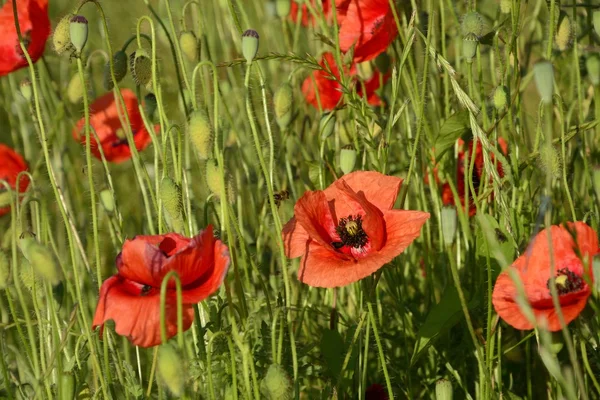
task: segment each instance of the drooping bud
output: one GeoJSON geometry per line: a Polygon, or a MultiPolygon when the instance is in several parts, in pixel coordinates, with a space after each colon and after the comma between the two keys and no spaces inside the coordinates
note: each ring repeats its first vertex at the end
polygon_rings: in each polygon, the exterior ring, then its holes
{"type": "Polygon", "coordinates": [[[0,250],[0,290],[6,289],[8,287],[10,278],[10,264],[9,259],[4,251],[0,250]]]}
{"type": "Polygon", "coordinates": [[[27,78],[26,78],[21,81],[20,87],[20,91],[22,95],[27,101],[31,101],[32,95],[32,85],[31,81],[27,78]]]}
{"type": "Polygon", "coordinates": [[[160,197],[164,208],[169,218],[171,226],[176,233],[183,233],[184,223],[182,213],[182,200],[181,191],[179,187],[172,179],[166,176],[162,180],[160,190],[160,197]]]}
{"type": "Polygon", "coordinates": [[[274,99],[274,106],[275,110],[276,120],[281,130],[285,130],[289,125],[292,119],[293,113],[293,89],[291,85],[287,83],[282,84],[275,94],[274,99]]]}
{"type": "Polygon", "coordinates": [[[485,23],[482,16],[478,12],[472,11],[464,15],[462,20],[461,27],[461,32],[463,36],[465,36],[470,33],[476,34],[477,39],[483,35],[485,27],[485,23]]]}
{"type": "Polygon", "coordinates": [[[206,113],[201,110],[197,110],[191,113],[188,123],[187,133],[200,159],[205,160],[211,157],[212,153],[213,133],[212,126],[206,113]]]}
{"type": "Polygon", "coordinates": [[[586,62],[586,67],[588,75],[592,85],[597,86],[600,82],[600,57],[597,53],[593,53],[587,57],[586,62]]]}
{"type": "Polygon", "coordinates": [[[152,77],[152,62],[151,58],[146,51],[142,48],[138,48],[135,52],[131,53],[129,60],[129,68],[136,85],[143,86],[147,85],[151,81],[152,77]]]}
{"type": "Polygon", "coordinates": [[[242,52],[245,59],[246,59],[247,63],[251,63],[257,55],[259,44],[259,36],[258,32],[252,29],[248,29],[243,33],[242,38],[242,52]]]}
{"type": "Polygon", "coordinates": [[[115,203],[112,195],[110,191],[110,190],[107,189],[100,191],[99,196],[100,202],[106,212],[110,214],[114,212],[115,208],[115,203]]]}
{"type": "Polygon", "coordinates": [[[508,102],[508,89],[505,85],[500,85],[496,87],[496,88],[493,95],[493,103],[495,108],[499,111],[505,108],[508,102]]]}
{"type": "Polygon", "coordinates": [[[340,155],[339,166],[343,173],[347,174],[353,171],[356,163],[357,155],[356,151],[352,145],[348,145],[341,148],[340,155]]]}
{"type": "Polygon", "coordinates": [[[144,97],[144,106],[145,112],[148,118],[152,121],[154,120],[154,115],[158,105],[157,103],[157,99],[154,93],[147,93],[144,97]]]}
{"type": "Polygon", "coordinates": [[[185,377],[185,370],[182,366],[182,360],[178,351],[172,345],[165,343],[158,348],[158,361],[157,366],[158,374],[162,382],[174,396],[178,397],[182,395],[184,391],[185,377]]]}
{"type": "Polygon", "coordinates": [[[67,51],[71,50],[74,46],[71,44],[70,33],[70,25],[73,14],[67,14],[60,20],[55,29],[53,35],[53,45],[56,52],[60,55],[67,51]]]}
{"type": "MultiPolygon", "coordinates": [[[[115,78],[118,84],[126,75],[128,67],[128,59],[127,55],[124,51],[120,50],[113,55],[113,65],[115,78]]],[[[107,91],[113,90],[114,84],[111,74],[110,68],[110,64],[111,63],[107,62],[104,67],[104,86],[107,91]]]]}
{"type": "Polygon", "coordinates": [[[444,206],[441,211],[441,217],[442,231],[444,242],[448,247],[453,243],[455,236],[457,228],[457,213],[455,208],[450,206],[444,206]]]}
{"type": "Polygon", "coordinates": [[[567,12],[561,11],[559,16],[556,35],[555,36],[555,43],[557,47],[561,51],[565,51],[570,47],[572,39],[572,24],[567,12]]]}
{"type": "Polygon", "coordinates": [[[271,364],[268,369],[265,377],[262,381],[260,387],[261,394],[268,400],[287,400],[293,397],[292,383],[286,372],[282,366],[278,364],[271,364]]]}
{"type": "Polygon", "coordinates": [[[62,279],[62,272],[58,266],[52,252],[45,246],[40,243],[33,237],[25,237],[20,239],[19,246],[24,256],[29,262],[35,273],[44,279],[48,280],[53,286],[57,285],[62,279]]]}
{"type": "Polygon", "coordinates": [[[471,32],[467,34],[463,37],[463,41],[462,52],[464,57],[468,63],[472,63],[474,58],[476,54],[477,48],[479,41],[477,35],[471,32]]]}
{"type": "Polygon", "coordinates": [[[546,104],[550,104],[552,101],[554,85],[554,73],[552,63],[546,60],[538,62],[534,66],[534,77],[536,85],[542,101],[546,104]]]}
{"type": "Polygon", "coordinates": [[[436,400],[453,400],[453,391],[452,384],[449,380],[445,379],[441,379],[436,382],[436,390],[435,388],[436,396],[436,400]]]}
{"type": "Polygon", "coordinates": [[[84,92],[84,86],[78,74],[76,72],[72,77],[67,87],[67,97],[69,101],[73,104],[77,104],[82,99],[84,92]]]}
{"type": "Polygon", "coordinates": [[[223,183],[217,162],[213,159],[209,159],[211,160],[207,160],[206,167],[206,177],[207,185],[210,191],[215,195],[220,197],[223,189],[223,183]]]}
{"type": "Polygon", "coordinates": [[[183,53],[190,62],[196,62],[198,59],[199,47],[198,49],[199,43],[195,35],[192,31],[185,31],[180,34],[179,40],[180,46],[183,53]]]}
{"type": "Polygon", "coordinates": [[[319,129],[322,140],[326,140],[333,133],[336,121],[336,117],[335,113],[326,113],[322,115],[320,120],[319,129]]]}
{"type": "Polygon", "coordinates": [[[71,19],[69,29],[71,43],[76,50],[79,55],[84,47],[87,41],[88,35],[88,23],[87,19],[83,16],[79,15],[74,15],[71,19]]]}
{"type": "Polygon", "coordinates": [[[289,14],[291,10],[291,0],[276,0],[276,12],[278,17],[282,18],[286,18],[289,14]]]}

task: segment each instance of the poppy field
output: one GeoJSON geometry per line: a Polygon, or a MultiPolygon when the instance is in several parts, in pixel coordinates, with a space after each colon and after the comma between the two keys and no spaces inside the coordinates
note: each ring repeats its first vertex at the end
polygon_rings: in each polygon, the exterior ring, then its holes
{"type": "Polygon", "coordinates": [[[0,0],[0,399],[370,399],[600,399],[600,96],[600,2],[571,0],[127,0],[0,0]]]}

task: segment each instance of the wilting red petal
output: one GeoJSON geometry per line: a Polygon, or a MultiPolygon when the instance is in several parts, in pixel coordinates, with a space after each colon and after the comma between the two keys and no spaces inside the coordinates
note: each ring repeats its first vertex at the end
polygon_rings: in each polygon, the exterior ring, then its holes
{"type": "Polygon", "coordinates": [[[294,217],[284,225],[282,232],[286,258],[295,258],[299,257],[305,253],[310,237],[307,232],[297,221],[295,217],[294,217]]]}
{"type": "MultiPolygon", "coordinates": [[[[0,180],[6,181],[12,189],[16,188],[18,173],[28,170],[27,164],[20,155],[9,147],[0,143],[0,180]]],[[[18,193],[22,193],[26,191],[30,181],[28,175],[22,175],[19,181],[18,193]]],[[[0,216],[4,215],[10,212],[10,207],[0,208],[0,216]]],[[[5,186],[1,185],[0,188],[0,192],[5,191],[5,186]]]]}
{"type": "MultiPolygon", "coordinates": [[[[148,295],[143,295],[143,286],[116,275],[104,281],[101,288],[99,301],[93,321],[93,328],[103,325],[107,321],[112,319],[115,323],[115,330],[117,334],[127,337],[134,345],[142,347],[151,347],[161,343],[160,330],[160,295],[156,294],[148,295]]],[[[177,305],[173,291],[167,296],[165,321],[167,330],[167,337],[171,338],[177,334],[177,305]]],[[[189,305],[183,305],[183,331],[190,328],[194,318],[193,308],[189,305]]]]}
{"type": "MultiPolygon", "coordinates": [[[[48,0],[17,0],[17,10],[20,29],[29,54],[33,62],[37,61],[43,53],[46,41],[50,33],[50,22],[48,16],[48,0]]],[[[14,19],[12,0],[5,2],[0,11],[0,76],[6,75],[23,67],[27,66],[27,60],[19,44],[14,19]]]]}

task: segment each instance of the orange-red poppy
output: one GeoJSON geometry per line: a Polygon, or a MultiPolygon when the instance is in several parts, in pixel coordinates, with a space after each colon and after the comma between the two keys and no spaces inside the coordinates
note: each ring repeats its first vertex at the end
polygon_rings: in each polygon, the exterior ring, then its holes
{"type": "MultiPolygon", "coordinates": [[[[9,147],[0,143],[0,180],[8,182],[12,189],[16,189],[17,179],[19,172],[27,171],[28,167],[27,164],[21,156],[9,147]]],[[[19,181],[18,193],[22,193],[26,191],[30,181],[28,175],[22,175],[19,181]]],[[[2,207],[0,210],[0,216],[4,215],[10,212],[10,207],[2,207]]],[[[0,194],[6,190],[6,188],[3,184],[0,188],[0,194]]]]}
{"type": "Polygon", "coordinates": [[[289,259],[303,256],[298,274],[299,280],[311,286],[322,287],[337,287],[347,285],[370,275],[404,251],[420,234],[421,228],[429,217],[429,213],[418,211],[392,209],[403,179],[384,175],[374,171],[357,171],[344,176],[336,181],[325,190],[307,191],[297,202],[294,209],[295,215],[284,227],[282,231],[286,255],[289,259]]]}
{"type": "MultiPolygon", "coordinates": [[[[131,150],[127,141],[121,120],[123,113],[118,110],[113,91],[95,100],[90,107],[90,125],[98,136],[105,157],[107,161],[116,163],[123,162],[131,158],[131,150]]],[[[146,129],[141,115],[138,108],[138,102],[134,93],[128,89],[122,89],[121,91],[129,118],[136,148],[141,151],[147,147],[151,141],[151,137],[146,129]]],[[[85,144],[85,121],[83,117],[77,124],[73,131],[74,138],[85,144]]],[[[100,153],[97,142],[92,131],[91,136],[91,151],[96,158],[101,159],[100,153]]]]}
{"type": "MultiPolygon", "coordinates": [[[[117,256],[116,263],[118,273],[105,281],[102,285],[92,327],[102,326],[107,320],[114,320],[116,333],[125,336],[135,345],[143,347],[151,347],[161,343],[160,326],[160,290],[163,279],[169,271],[176,271],[181,281],[182,291],[183,330],[189,329],[194,319],[193,305],[205,299],[218,290],[226,274],[230,260],[227,246],[213,236],[213,230],[211,226],[193,238],[187,238],[175,233],[150,236],[138,236],[125,242],[121,253],[117,256]]],[[[167,334],[170,339],[177,334],[177,300],[174,279],[169,281],[166,299],[166,322],[167,334]]]]}
{"type": "MultiPolygon", "coordinates": [[[[522,282],[526,296],[533,310],[537,322],[551,331],[557,331],[561,328],[550,290],[550,276],[554,276],[562,313],[567,324],[574,320],[584,308],[592,289],[586,278],[593,282],[592,257],[600,251],[596,231],[581,221],[561,226],[552,226],[536,235],[526,252],[517,259],[510,267],[519,277],[522,282]],[[548,233],[551,237],[551,250],[549,242],[548,233]]],[[[533,329],[534,325],[525,317],[517,303],[517,289],[507,269],[500,274],[495,284],[492,297],[494,308],[502,319],[515,328],[522,330],[533,329]]]]}
{"type": "MultiPolygon", "coordinates": [[[[304,27],[306,26],[314,24],[314,17],[309,10],[306,4],[299,5],[295,0],[291,2],[290,16],[291,20],[295,22],[300,21],[304,27]]],[[[331,0],[319,0],[322,5],[322,10],[325,17],[329,16],[331,5],[331,0]]],[[[318,4],[316,0],[310,0],[311,5],[314,10],[318,12],[318,4]]]]}
{"type": "MultiPolygon", "coordinates": [[[[303,83],[302,87],[302,91],[307,102],[318,109],[317,92],[318,92],[321,107],[325,110],[330,110],[335,108],[343,95],[341,86],[337,81],[333,80],[330,74],[322,70],[318,70],[313,72],[312,76],[307,77],[303,83]]],[[[370,79],[364,83],[364,87],[368,103],[375,106],[381,104],[381,99],[374,93],[379,89],[381,82],[385,83],[389,77],[389,74],[384,75],[382,80],[379,72],[375,71],[370,79]]],[[[337,79],[340,79],[340,74],[335,61],[333,54],[329,52],[323,54],[320,65],[325,68],[328,66],[330,70],[337,79]]],[[[356,65],[352,65],[347,72],[356,82],[356,65]]],[[[363,85],[359,84],[357,91],[358,95],[363,96],[363,85]]]]}
{"type": "Polygon", "coordinates": [[[339,1],[338,10],[339,40],[341,50],[346,52],[354,45],[354,62],[361,62],[370,60],[386,50],[396,37],[398,32],[389,0],[351,0],[339,1]]]}
{"type": "MultiPolygon", "coordinates": [[[[458,140],[459,150],[457,164],[456,187],[457,192],[460,198],[460,202],[465,208],[465,186],[469,183],[466,179],[468,172],[468,166],[465,171],[465,158],[466,154],[465,147],[465,142],[461,139],[458,140]]],[[[482,145],[479,141],[476,148],[472,180],[474,188],[477,192],[482,184],[484,164],[484,158],[482,145]]],[[[453,194],[449,184],[447,183],[442,186],[442,199],[444,205],[454,205],[455,203],[453,194]]],[[[473,193],[469,192],[469,197],[467,200],[469,215],[472,216],[476,214],[477,210],[473,200],[473,193]]],[[[503,138],[498,138],[498,144],[499,148],[506,156],[508,149],[507,143],[503,138]]],[[[497,170],[500,177],[504,176],[503,168],[500,163],[497,163],[497,170]]],[[[468,152],[472,155],[473,146],[473,142],[470,140],[468,152]]],[[[490,160],[495,163],[495,156],[490,153],[490,160]]]]}
{"type": "MultiPolygon", "coordinates": [[[[17,10],[20,29],[28,52],[34,62],[38,60],[44,51],[46,41],[50,33],[50,23],[47,10],[48,8],[48,0],[17,0],[17,10]]],[[[14,18],[13,8],[13,4],[12,0],[7,0],[0,10],[0,76],[6,75],[27,65],[27,61],[19,44],[14,18]]]]}

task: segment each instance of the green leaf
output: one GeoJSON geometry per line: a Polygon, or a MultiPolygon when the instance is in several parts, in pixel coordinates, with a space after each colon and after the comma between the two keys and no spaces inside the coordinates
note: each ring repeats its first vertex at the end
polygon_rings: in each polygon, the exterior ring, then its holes
{"type": "Polygon", "coordinates": [[[435,141],[435,152],[436,158],[440,159],[445,152],[452,147],[458,138],[470,131],[470,123],[468,111],[464,110],[456,113],[449,117],[443,124],[435,141]]]}
{"type": "Polygon", "coordinates": [[[343,339],[338,331],[326,329],[323,333],[320,344],[321,353],[325,361],[326,366],[331,376],[336,381],[341,370],[345,353],[344,348],[344,343],[343,339]]]}

